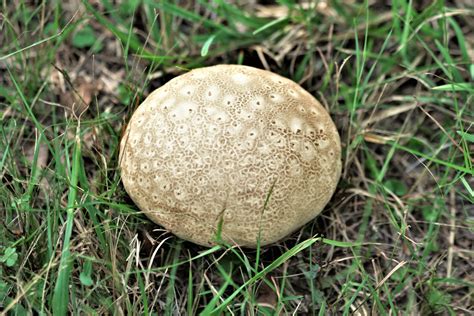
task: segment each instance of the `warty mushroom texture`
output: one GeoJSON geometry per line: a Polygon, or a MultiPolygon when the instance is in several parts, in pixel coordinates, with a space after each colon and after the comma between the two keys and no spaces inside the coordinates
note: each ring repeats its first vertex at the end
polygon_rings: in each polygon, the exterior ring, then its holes
{"type": "Polygon", "coordinates": [[[242,65],[220,65],[196,69],[175,78],[151,93],[135,111],[128,125],[121,143],[120,164],[123,184],[130,197],[149,218],[184,239],[206,246],[214,245],[218,223],[222,221],[222,240],[247,247],[255,247],[259,237],[261,246],[277,242],[315,217],[322,211],[334,192],[341,173],[341,148],[339,135],[328,113],[314,97],[293,81],[268,71],[242,65]]]}

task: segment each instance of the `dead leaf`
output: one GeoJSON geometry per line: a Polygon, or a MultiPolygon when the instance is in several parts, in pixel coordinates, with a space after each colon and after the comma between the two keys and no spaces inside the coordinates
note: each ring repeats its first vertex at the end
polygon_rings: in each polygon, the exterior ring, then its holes
{"type": "MultiPolygon", "coordinates": [[[[46,168],[48,160],[49,156],[49,151],[46,145],[43,142],[38,145],[38,157],[36,163],[36,167],[40,169],[46,168]]],[[[30,142],[26,144],[25,144],[23,148],[25,153],[25,158],[31,163],[29,164],[33,164],[34,160],[35,148],[36,147],[35,143],[30,142]]]]}
{"type": "Polygon", "coordinates": [[[102,85],[91,80],[81,76],[76,79],[72,82],[72,88],[69,84],[66,88],[66,92],[58,93],[60,98],[60,103],[70,112],[74,114],[74,116],[78,117],[87,110],[89,106],[92,101],[94,96],[100,89],[102,85]]]}
{"type": "Polygon", "coordinates": [[[277,294],[264,282],[262,282],[258,290],[257,297],[257,305],[270,308],[275,309],[277,304],[277,294]]]}

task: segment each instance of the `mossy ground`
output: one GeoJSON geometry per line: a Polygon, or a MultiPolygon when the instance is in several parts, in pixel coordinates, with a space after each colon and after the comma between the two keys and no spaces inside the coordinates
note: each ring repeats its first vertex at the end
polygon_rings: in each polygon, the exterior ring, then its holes
{"type": "Polygon", "coordinates": [[[0,313],[35,314],[238,314],[247,315],[296,314],[300,315],[351,314],[367,315],[467,314],[473,311],[473,244],[474,52],[474,9],[470,0],[440,1],[289,1],[152,1],[148,0],[38,1],[1,1],[0,12],[0,313]],[[223,245],[208,249],[178,239],[152,223],[136,209],[122,187],[117,166],[119,139],[130,114],[149,92],[188,69],[221,63],[240,63],[270,70],[297,81],[322,102],[336,122],[343,144],[343,174],[336,193],[323,214],[280,244],[255,251],[223,245]]]}

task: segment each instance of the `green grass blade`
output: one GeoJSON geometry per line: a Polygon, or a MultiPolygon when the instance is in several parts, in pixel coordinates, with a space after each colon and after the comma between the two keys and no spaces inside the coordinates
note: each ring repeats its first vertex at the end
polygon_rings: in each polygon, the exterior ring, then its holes
{"type": "Polygon", "coordinates": [[[453,169],[467,174],[474,175],[474,171],[471,167],[459,166],[456,164],[452,163],[448,161],[442,160],[423,153],[416,150],[399,144],[394,142],[391,142],[397,149],[405,151],[415,156],[421,157],[428,160],[433,162],[453,169]]]}
{"type": "Polygon", "coordinates": [[[216,37],[216,35],[213,35],[209,37],[204,44],[201,50],[201,56],[204,57],[208,55],[209,49],[213,42],[216,37]]]}
{"type": "Polygon", "coordinates": [[[216,313],[232,302],[242,291],[244,289],[248,286],[254,283],[265,275],[273,270],[285,262],[290,258],[294,256],[298,253],[314,244],[321,239],[319,238],[311,238],[300,243],[296,245],[285,253],[280,256],[263,269],[257,273],[251,278],[248,280],[234,292],[217,307],[211,313],[216,313]]]}
{"type": "Polygon", "coordinates": [[[439,91],[463,92],[469,92],[474,93],[474,84],[466,82],[459,82],[457,83],[452,83],[438,86],[432,87],[432,90],[439,91]]]}
{"type": "Polygon", "coordinates": [[[74,216],[74,212],[76,207],[77,187],[81,163],[81,145],[79,127],[78,125],[76,132],[73,153],[73,159],[71,169],[71,176],[69,188],[68,201],[66,210],[67,216],[63,244],[59,266],[58,273],[54,290],[52,302],[53,310],[53,315],[66,315],[68,311],[69,295],[69,282],[73,258],[71,258],[70,247],[70,243],[72,232],[74,216]]]}
{"type": "Polygon", "coordinates": [[[266,24],[255,30],[255,31],[251,34],[256,35],[278,24],[286,22],[289,20],[287,17],[282,17],[277,19],[276,19],[266,24]]]}

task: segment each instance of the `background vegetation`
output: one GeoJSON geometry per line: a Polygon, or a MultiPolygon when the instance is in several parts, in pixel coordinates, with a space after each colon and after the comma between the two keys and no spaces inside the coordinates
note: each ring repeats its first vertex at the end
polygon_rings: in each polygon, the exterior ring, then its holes
{"type": "Polygon", "coordinates": [[[345,314],[368,315],[466,314],[473,312],[474,230],[473,188],[474,108],[474,12],[471,0],[413,0],[213,1],[91,0],[87,1],[3,0],[0,5],[0,313],[33,314],[229,314],[252,315],[290,314],[307,315],[345,314]],[[239,63],[275,71],[301,84],[324,104],[337,124],[343,143],[343,175],[334,197],[322,215],[279,244],[256,251],[222,245],[208,249],[182,241],[156,226],[139,213],[124,191],[117,168],[118,145],[123,128],[134,109],[149,92],[188,69],[221,63],[239,63]]]}

